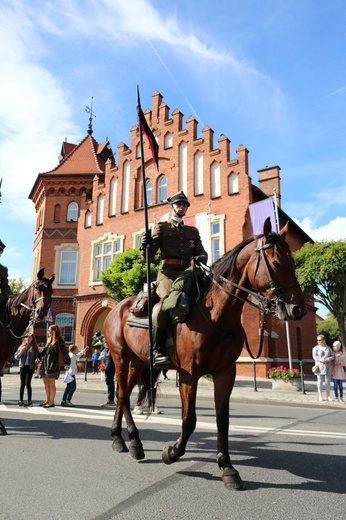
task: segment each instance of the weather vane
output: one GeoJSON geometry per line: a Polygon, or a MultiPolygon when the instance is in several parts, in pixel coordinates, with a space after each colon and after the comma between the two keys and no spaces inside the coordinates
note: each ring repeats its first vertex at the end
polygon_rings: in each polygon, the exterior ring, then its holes
{"type": "Polygon", "coordinates": [[[93,96],[91,99],[91,107],[86,106],[85,109],[86,112],[91,115],[90,116],[89,118],[88,133],[90,135],[92,135],[93,131],[92,126],[92,119],[97,116],[95,114],[93,111],[93,96]]]}

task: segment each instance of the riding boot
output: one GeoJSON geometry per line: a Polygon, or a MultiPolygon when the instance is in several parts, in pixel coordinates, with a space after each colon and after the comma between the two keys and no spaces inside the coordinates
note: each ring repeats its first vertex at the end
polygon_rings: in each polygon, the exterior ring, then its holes
{"type": "Polygon", "coordinates": [[[160,328],[153,325],[153,357],[154,365],[167,365],[171,363],[170,359],[165,352],[164,347],[167,332],[166,329],[160,328]]]}

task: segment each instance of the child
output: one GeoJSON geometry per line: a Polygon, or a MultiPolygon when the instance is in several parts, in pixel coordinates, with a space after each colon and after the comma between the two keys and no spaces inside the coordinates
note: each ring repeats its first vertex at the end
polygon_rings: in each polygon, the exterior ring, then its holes
{"type": "Polygon", "coordinates": [[[91,357],[92,363],[93,372],[92,373],[93,375],[98,374],[98,364],[100,356],[98,349],[94,349],[94,351],[91,357]]]}
{"type": "Polygon", "coordinates": [[[346,365],[346,357],[343,353],[342,349],[342,345],[340,341],[335,341],[333,344],[333,350],[335,353],[333,372],[334,387],[335,401],[343,402],[343,382],[346,378],[346,375],[343,367],[346,365]]]}
{"type": "Polygon", "coordinates": [[[78,352],[78,346],[73,344],[69,346],[70,367],[68,371],[74,379],[69,383],[67,383],[66,387],[61,404],[63,406],[75,407],[71,401],[74,393],[76,389],[76,376],[78,371],[78,367],[77,362],[80,357],[85,354],[88,347],[78,352]]]}

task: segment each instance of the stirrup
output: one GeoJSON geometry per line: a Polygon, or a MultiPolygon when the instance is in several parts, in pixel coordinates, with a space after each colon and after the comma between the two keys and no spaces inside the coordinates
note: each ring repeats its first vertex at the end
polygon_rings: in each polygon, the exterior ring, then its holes
{"type": "Polygon", "coordinates": [[[153,354],[153,362],[154,366],[157,365],[169,365],[171,362],[170,358],[166,355],[163,354],[159,352],[153,354]]]}

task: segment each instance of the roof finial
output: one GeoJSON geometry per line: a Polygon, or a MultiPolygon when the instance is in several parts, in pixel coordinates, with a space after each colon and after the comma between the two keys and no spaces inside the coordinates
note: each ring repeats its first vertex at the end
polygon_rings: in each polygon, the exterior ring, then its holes
{"type": "Polygon", "coordinates": [[[97,117],[96,116],[93,111],[93,96],[91,99],[91,107],[86,106],[85,109],[86,112],[90,114],[89,121],[88,129],[87,133],[90,135],[92,135],[93,131],[92,126],[92,121],[93,117],[97,117]]]}

